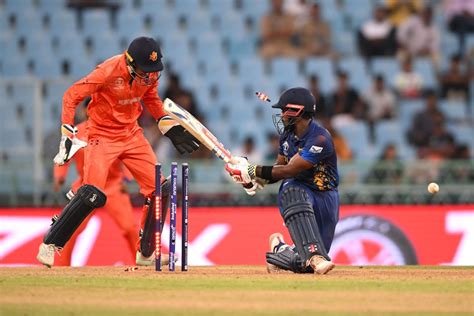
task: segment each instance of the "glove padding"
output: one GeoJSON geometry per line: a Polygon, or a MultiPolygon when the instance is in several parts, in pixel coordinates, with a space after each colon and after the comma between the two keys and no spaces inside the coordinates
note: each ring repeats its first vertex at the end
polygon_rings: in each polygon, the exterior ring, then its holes
{"type": "Polygon", "coordinates": [[[227,163],[225,166],[226,170],[235,182],[241,184],[250,184],[255,177],[255,172],[256,166],[248,163],[247,159],[240,159],[239,157],[232,161],[237,163],[227,163]]]}
{"type": "Polygon", "coordinates": [[[54,163],[58,165],[63,165],[71,159],[78,150],[82,148],[87,146],[87,142],[83,141],[76,137],[77,132],[77,128],[72,125],[66,124],[61,125],[61,132],[62,134],[59,146],[59,151],[57,155],[53,159],[54,163]]]}
{"type": "Polygon", "coordinates": [[[195,151],[199,148],[200,142],[191,134],[180,125],[176,125],[169,129],[164,135],[168,137],[171,141],[180,154],[191,153],[195,151]]]}
{"type": "Polygon", "coordinates": [[[254,196],[257,192],[258,190],[262,190],[266,184],[264,180],[257,177],[251,181],[252,186],[251,186],[247,184],[246,187],[244,184],[244,189],[246,193],[250,196],[254,196]]]}

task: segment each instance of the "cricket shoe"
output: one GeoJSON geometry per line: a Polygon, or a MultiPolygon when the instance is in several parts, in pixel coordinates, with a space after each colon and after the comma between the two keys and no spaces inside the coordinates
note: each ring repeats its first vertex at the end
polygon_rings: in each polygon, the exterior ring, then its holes
{"type": "MultiPolygon", "coordinates": [[[[283,246],[289,246],[284,243],[283,235],[280,233],[273,233],[269,238],[269,244],[270,252],[277,253],[286,248],[283,246]]],[[[267,272],[270,273],[278,273],[282,270],[281,269],[274,265],[267,262],[267,272]]]]}
{"type": "Polygon", "coordinates": [[[326,274],[332,270],[335,266],[333,262],[328,260],[322,256],[318,255],[315,255],[309,259],[309,264],[313,269],[315,274],[326,274]]]}
{"type": "MultiPolygon", "coordinates": [[[[149,257],[146,257],[141,254],[141,252],[137,251],[136,256],[136,265],[139,266],[154,266],[155,264],[155,254],[153,254],[149,257]]],[[[167,254],[161,254],[161,266],[167,266],[169,263],[169,255],[167,254]]],[[[178,260],[177,256],[174,257],[176,263],[178,260]]]]}
{"type": "Polygon", "coordinates": [[[36,259],[41,263],[49,268],[51,268],[54,264],[54,259],[55,253],[60,251],[62,248],[57,247],[52,244],[49,244],[41,243],[39,247],[39,249],[36,259]]]}

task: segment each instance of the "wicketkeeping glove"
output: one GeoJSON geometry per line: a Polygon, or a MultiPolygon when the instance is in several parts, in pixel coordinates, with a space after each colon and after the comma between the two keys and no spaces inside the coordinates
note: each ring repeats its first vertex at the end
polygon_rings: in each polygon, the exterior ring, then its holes
{"type": "Polygon", "coordinates": [[[196,151],[199,147],[200,142],[191,134],[180,125],[172,128],[164,135],[168,137],[171,141],[180,154],[189,153],[196,151]]]}
{"type": "Polygon", "coordinates": [[[87,146],[87,142],[83,141],[76,137],[77,132],[77,128],[72,125],[66,124],[61,125],[61,132],[62,134],[59,146],[59,150],[58,154],[54,157],[53,161],[58,165],[62,165],[71,159],[76,152],[80,149],[87,146]]]}

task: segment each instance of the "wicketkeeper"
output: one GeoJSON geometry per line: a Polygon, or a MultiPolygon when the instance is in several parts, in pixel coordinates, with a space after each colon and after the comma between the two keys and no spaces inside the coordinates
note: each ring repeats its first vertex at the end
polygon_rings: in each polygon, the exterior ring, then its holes
{"type": "MultiPolygon", "coordinates": [[[[74,125],[74,115],[77,105],[88,96],[92,97],[87,112],[89,119],[87,123],[88,139],[85,150],[84,183],[63,210],[58,219],[47,232],[39,249],[37,259],[43,264],[50,267],[54,264],[54,253],[62,248],[85,218],[95,209],[103,206],[107,199],[104,189],[110,167],[117,160],[122,162],[139,184],[141,193],[145,196],[147,201],[153,201],[152,195],[154,191],[154,167],[157,160],[152,148],[145,138],[137,120],[142,111],[142,102],[157,122],[165,116],[162,107],[162,102],[158,95],[159,77],[163,69],[161,49],[154,39],[140,36],[132,41],[125,53],[110,58],[98,66],[88,75],[72,85],[65,93],[63,98],[62,117],[62,135],[58,153],[54,159],[55,163],[61,165],[68,161],[77,150],[86,145],[77,139],[74,125]]],[[[191,153],[199,147],[199,142],[179,125],[173,125],[164,135],[169,137],[180,153],[191,153]]],[[[152,238],[142,237],[138,255],[149,258],[153,256],[152,238]]],[[[152,203],[145,203],[142,214],[142,229],[154,209],[152,203]]]]}
{"type": "Polygon", "coordinates": [[[252,164],[242,157],[237,158],[238,164],[226,164],[226,169],[235,182],[247,184],[252,183],[253,187],[246,190],[249,195],[253,195],[266,184],[282,181],[278,196],[278,207],[295,246],[286,245],[280,232],[270,235],[270,251],[266,255],[268,272],[276,272],[281,269],[301,273],[310,273],[325,274],[335,267],[327,253],[330,249],[339,215],[338,175],[336,154],[330,133],[313,120],[316,107],[314,96],[306,88],[293,88],[285,91],[273,108],[280,109],[282,113],[273,115],[274,124],[280,136],[280,145],[279,152],[274,166],[264,166],[252,164]]]}

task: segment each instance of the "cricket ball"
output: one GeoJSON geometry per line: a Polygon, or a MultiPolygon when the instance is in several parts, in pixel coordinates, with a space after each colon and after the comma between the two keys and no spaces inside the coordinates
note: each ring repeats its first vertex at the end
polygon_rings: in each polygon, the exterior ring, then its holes
{"type": "Polygon", "coordinates": [[[439,189],[440,189],[438,184],[433,182],[431,184],[430,182],[427,188],[428,192],[432,193],[430,194],[434,194],[438,193],[439,189]]]}

